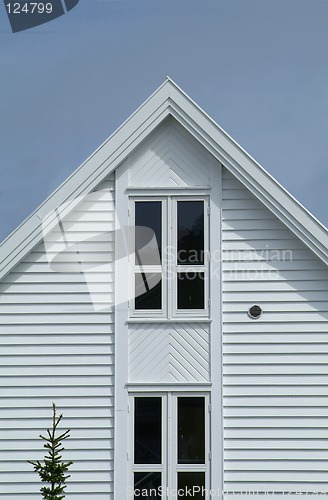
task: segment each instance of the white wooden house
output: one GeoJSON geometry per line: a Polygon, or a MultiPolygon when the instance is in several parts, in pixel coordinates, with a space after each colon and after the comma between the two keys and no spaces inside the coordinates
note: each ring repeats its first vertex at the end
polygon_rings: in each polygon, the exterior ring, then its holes
{"type": "Polygon", "coordinates": [[[64,414],[63,427],[72,429],[64,458],[74,460],[66,497],[81,500],[119,500],[136,497],[146,498],[147,489],[163,488],[168,495],[149,493],[147,498],[218,498],[221,491],[228,500],[238,491],[243,498],[254,492],[257,498],[267,498],[266,492],[294,496],[298,493],[317,494],[328,489],[328,231],[169,79],[60,187],[1,246],[0,284],[1,396],[0,495],[7,500],[36,500],[40,498],[38,477],[27,462],[44,456],[38,435],[50,425],[52,401],[64,414]],[[157,236],[135,252],[133,226],[149,227],[157,236]],[[196,491],[204,486],[204,495],[196,491]]]}

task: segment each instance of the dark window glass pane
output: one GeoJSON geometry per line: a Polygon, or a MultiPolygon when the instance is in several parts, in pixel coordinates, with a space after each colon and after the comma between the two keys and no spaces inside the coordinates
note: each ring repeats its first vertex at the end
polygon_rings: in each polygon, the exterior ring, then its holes
{"type": "Polygon", "coordinates": [[[177,293],[178,309],[204,309],[204,281],[205,275],[201,272],[194,272],[193,271],[186,273],[177,273],[177,293]]]}
{"type": "Polygon", "coordinates": [[[205,464],[205,416],[204,397],[178,397],[178,464],[205,464]]]}
{"type": "Polygon", "coordinates": [[[135,495],[134,498],[137,499],[144,498],[153,500],[163,498],[160,494],[161,491],[159,489],[161,485],[161,472],[134,472],[134,491],[135,495]]]}
{"type": "Polygon", "coordinates": [[[135,310],[160,310],[162,307],[162,282],[160,273],[135,273],[135,310]]]}
{"type": "Polygon", "coordinates": [[[162,430],[161,413],[161,397],[135,397],[135,412],[134,417],[135,421],[134,434],[134,458],[135,464],[161,464],[161,445],[162,439],[161,434],[162,430]]]}
{"type": "Polygon", "coordinates": [[[180,265],[186,265],[190,264],[199,265],[204,264],[204,201],[177,201],[178,236],[178,248],[177,263],[180,265]]]}
{"type": "Polygon", "coordinates": [[[183,491],[184,495],[181,495],[181,497],[192,498],[195,500],[199,500],[205,498],[205,472],[178,472],[178,489],[183,491]],[[190,492],[189,496],[187,495],[188,491],[190,492]]]}
{"type": "Polygon", "coordinates": [[[157,265],[161,263],[162,233],[162,201],[139,201],[135,203],[135,224],[136,228],[135,243],[136,265],[157,265]]]}

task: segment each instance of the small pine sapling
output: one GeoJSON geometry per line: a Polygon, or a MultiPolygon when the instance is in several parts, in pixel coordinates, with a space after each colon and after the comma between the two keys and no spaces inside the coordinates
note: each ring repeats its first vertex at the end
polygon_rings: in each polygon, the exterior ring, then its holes
{"type": "Polygon", "coordinates": [[[47,455],[45,455],[43,464],[39,461],[27,461],[34,466],[34,470],[38,473],[42,482],[49,483],[49,486],[45,486],[40,489],[43,500],[61,500],[65,498],[65,494],[64,491],[66,487],[65,482],[71,476],[66,474],[70,466],[74,463],[71,461],[64,462],[62,459],[61,453],[64,449],[61,442],[68,438],[70,430],[65,431],[64,433],[56,437],[57,428],[63,416],[62,413],[58,418],[56,414],[56,406],[54,402],[52,405],[53,411],[53,423],[51,431],[47,430],[48,437],[40,435],[40,438],[44,440],[45,442],[44,446],[48,451],[47,455]]]}

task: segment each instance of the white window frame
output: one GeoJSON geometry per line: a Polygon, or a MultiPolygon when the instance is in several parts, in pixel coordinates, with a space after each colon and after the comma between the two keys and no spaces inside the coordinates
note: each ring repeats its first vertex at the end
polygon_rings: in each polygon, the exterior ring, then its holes
{"type": "Polygon", "coordinates": [[[174,284],[172,292],[173,301],[171,301],[172,313],[172,317],[187,317],[202,316],[207,317],[209,314],[209,200],[208,196],[189,196],[176,196],[172,197],[172,206],[171,213],[174,218],[172,221],[172,241],[173,253],[176,258],[178,249],[177,234],[177,218],[178,212],[177,207],[179,201],[204,201],[204,265],[185,265],[177,264],[176,259],[171,264],[171,270],[175,275],[174,284]],[[178,309],[177,286],[177,279],[178,273],[195,273],[197,272],[204,272],[204,309],[178,309]]]}
{"type": "MultiPolygon", "coordinates": [[[[129,301],[129,318],[156,318],[165,320],[203,318],[209,318],[210,312],[209,290],[210,262],[210,241],[209,228],[210,224],[209,215],[209,210],[210,202],[208,193],[204,194],[176,194],[146,195],[148,196],[135,194],[129,197],[129,225],[133,226],[135,222],[135,201],[162,201],[162,266],[136,266],[135,257],[129,259],[130,275],[130,286],[135,286],[135,274],[141,271],[145,273],[162,273],[162,310],[136,310],[134,304],[134,298],[129,301]],[[177,252],[177,207],[179,201],[204,201],[204,265],[185,265],[177,264],[176,260],[177,252]],[[177,277],[179,272],[189,273],[204,272],[204,309],[178,309],[177,304],[177,277]],[[173,259],[167,258],[166,249],[170,251],[176,257],[173,259]],[[174,275],[174,280],[167,278],[174,275]]],[[[133,290],[131,290],[130,297],[133,297],[133,290]]],[[[132,242],[132,248],[134,248],[134,242],[132,242]]]]}
{"type": "MultiPolygon", "coordinates": [[[[210,393],[197,391],[155,391],[149,392],[129,392],[129,412],[130,416],[129,429],[129,440],[128,461],[129,465],[128,478],[128,486],[130,490],[134,488],[134,472],[161,472],[162,480],[162,486],[165,492],[168,491],[176,490],[178,486],[177,482],[178,472],[205,472],[205,489],[208,493],[211,488],[211,479],[210,475],[211,455],[210,445],[211,441],[210,422],[210,393]],[[134,464],[134,397],[162,397],[162,463],[157,465],[148,465],[134,464]],[[205,464],[178,464],[178,428],[177,430],[178,419],[177,411],[178,407],[177,403],[179,397],[204,397],[205,419],[205,464]]],[[[208,494],[204,496],[204,500],[209,500],[210,496],[208,494]]],[[[168,500],[170,496],[163,495],[162,498],[168,500]]]]}
{"type": "MultiPolygon", "coordinates": [[[[164,278],[164,268],[163,255],[162,258],[162,265],[158,266],[150,265],[139,266],[135,261],[135,255],[133,252],[133,257],[129,258],[131,279],[129,280],[130,284],[133,288],[128,296],[133,297],[129,302],[129,306],[130,316],[137,317],[160,318],[165,318],[167,309],[167,301],[166,284],[164,278]],[[160,273],[162,276],[162,306],[161,310],[136,310],[134,304],[134,298],[135,276],[138,272],[149,273],[160,273]]],[[[134,226],[135,222],[135,202],[146,201],[162,201],[162,250],[167,246],[167,238],[168,234],[167,229],[167,221],[166,217],[167,211],[167,201],[165,197],[161,196],[134,196],[129,198],[129,226],[134,226]]],[[[131,242],[130,248],[134,248],[134,242],[131,242]]]]}

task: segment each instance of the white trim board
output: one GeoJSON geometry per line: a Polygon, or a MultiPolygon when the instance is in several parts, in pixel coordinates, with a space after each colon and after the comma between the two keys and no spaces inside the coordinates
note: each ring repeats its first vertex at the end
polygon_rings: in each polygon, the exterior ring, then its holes
{"type": "Polygon", "coordinates": [[[75,206],[74,200],[79,196],[89,193],[104,179],[166,118],[171,115],[187,130],[225,167],[234,175],[320,258],[328,264],[328,230],[296,200],[200,108],[168,77],[163,84],[70,176],[47,200],[0,245],[0,279],[4,276],[37,244],[42,240],[42,219],[50,212],[66,202],[68,211],[75,206]]]}

